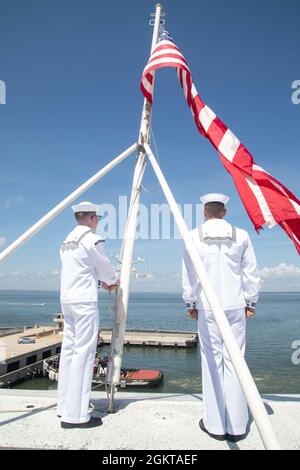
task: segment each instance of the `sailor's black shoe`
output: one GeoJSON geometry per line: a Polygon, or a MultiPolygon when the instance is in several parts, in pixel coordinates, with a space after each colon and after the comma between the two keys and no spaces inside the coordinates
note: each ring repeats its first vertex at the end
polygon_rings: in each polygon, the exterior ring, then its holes
{"type": "Polygon", "coordinates": [[[227,438],[227,434],[222,435],[210,433],[205,427],[203,421],[203,419],[202,418],[199,422],[199,426],[202,431],[205,432],[211,437],[217,440],[221,441],[225,441],[227,438]]]}
{"type": "Polygon", "coordinates": [[[61,422],[61,427],[65,429],[78,428],[89,428],[96,427],[102,425],[102,421],[101,418],[97,417],[91,417],[91,418],[88,422],[82,423],[75,423],[61,422]]]}
{"type": "Polygon", "coordinates": [[[246,432],[245,434],[237,435],[227,434],[227,440],[231,442],[237,442],[246,438],[247,434],[246,432]]]}

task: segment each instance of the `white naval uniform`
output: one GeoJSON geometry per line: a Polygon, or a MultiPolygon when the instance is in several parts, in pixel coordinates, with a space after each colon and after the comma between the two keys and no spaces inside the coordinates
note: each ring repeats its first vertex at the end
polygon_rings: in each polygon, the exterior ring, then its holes
{"type": "MultiPolygon", "coordinates": [[[[247,403],[239,383],[221,336],[189,255],[186,249],[183,256],[183,297],[186,302],[195,302],[198,313],[198,329],[201,347],[202,379],[204,413],[203,419],[206,429],[213,434],[232,434],[237,435],[246,433],[248,418],[247,403]]],[[[225,312],[235,338],[243,354],[245,350],[245,331],[246,325],[245,306],[257,301],[260,287],[260,278],[256,258],[250,238],[246,231],[232,226],[223,219],[209,219],[200,227],[191,232],[196,245],[220,304],[225,312]]]]}
{"type": "Polygon", "coordinates": [[[67,237],[61,246],[60,253],[62,266],[61,275],[61,304],[64,317],[64,335],[60,359],[58,390],[57,414],[62,416],[62,421],[70,423],[83,423],[89,421],[90,417],[88,411],[94,362],[97,343],[99,316],[97,304],[98,294],[98,280],[105,281],[109,286],[117,281],[116,273],[109,260],[105,255],[103,246],[104,242],[93,230],[86,226],[78,225],[67,237]]]}

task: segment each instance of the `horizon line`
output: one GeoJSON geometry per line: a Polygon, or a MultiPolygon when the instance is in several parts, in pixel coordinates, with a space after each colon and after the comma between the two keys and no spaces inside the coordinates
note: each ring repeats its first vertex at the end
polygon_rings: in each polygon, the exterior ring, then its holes
{"type": "MultiPolygon", "coordinates": [[[[26,292],[30,291],[35,292],[55,292],[59,293],[60,291],[61,290],[51,289],[2,289],[0,286],[0,292],[10,291],[15,292],[26,292]]],[[[181,291],[160,291],[156,290],[146,291],[132,290],[131,293],[145,293],[147,294],[152,293],[173,294],[181,293],[181,291]]],[[[260,291],[260,293],[270,293],[274,294],[279,293],[299,293],[300,295],[300,290],[298,291],[260,291]]],[[[104,293],[107,291],[99,289],[99,292],[104,293]]]]}

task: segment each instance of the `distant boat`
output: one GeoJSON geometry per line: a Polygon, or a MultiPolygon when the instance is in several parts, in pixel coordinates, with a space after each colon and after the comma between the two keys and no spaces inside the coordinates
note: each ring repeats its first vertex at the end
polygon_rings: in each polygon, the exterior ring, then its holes
{"type": "MultiPolygon", "coordinates": [[[[131,368],[122,368],[120,376],[120,388],[133,387],[154,387],[159,385],[163,379],[163,372],[160,370],[155,370],[131,368]]],[[[108,356],[101,357],[98,353],[95,358],[92,382],[92,386],[105,386],[105,379],[107,372],[108,356]]],[[[59,354],[43,360],[43,375],[54,381],[58,381],[60,356],[59,354]]]]}

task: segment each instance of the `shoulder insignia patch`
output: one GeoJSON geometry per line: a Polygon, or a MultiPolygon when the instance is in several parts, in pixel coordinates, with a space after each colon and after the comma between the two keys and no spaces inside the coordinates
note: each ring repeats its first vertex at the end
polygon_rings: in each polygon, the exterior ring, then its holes
{"type": "Polygon", "coordinates": [[[106,241],[102,239],[99,239],[96,243],[95,241],[95,245],[100,244],[98,243],[103,243],[106,241]]]}

